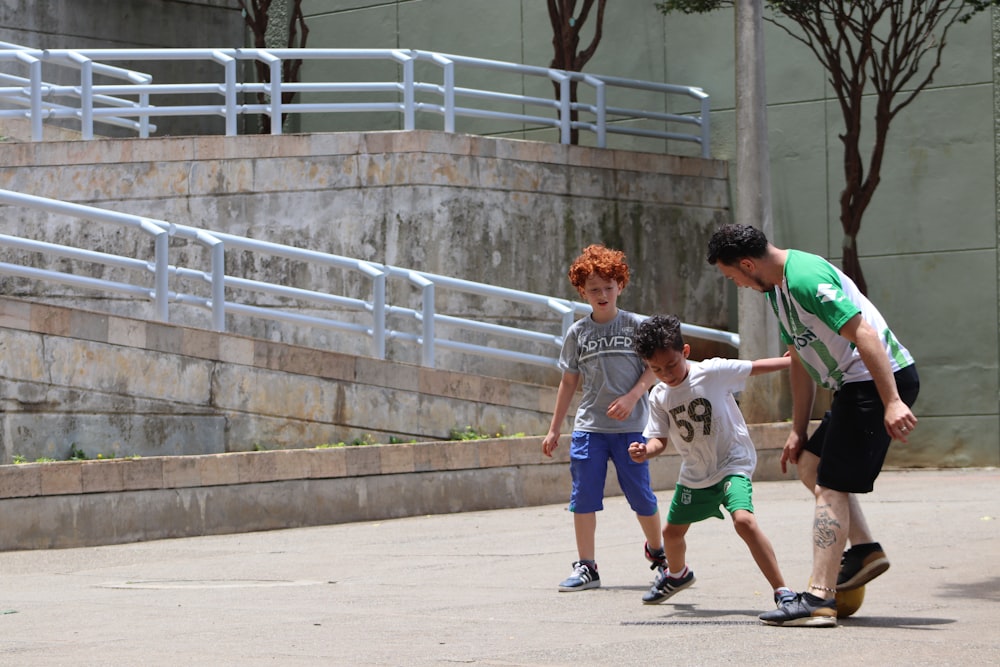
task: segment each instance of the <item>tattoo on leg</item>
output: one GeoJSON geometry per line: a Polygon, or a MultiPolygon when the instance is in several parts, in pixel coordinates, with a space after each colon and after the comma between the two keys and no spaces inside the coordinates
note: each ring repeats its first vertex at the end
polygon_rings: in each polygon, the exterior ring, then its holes
{"type": "Polygon", "coordinates": [[[817,506],[814,524],[814,545],[824,549],[828,548],[836,543],[836,529],[842,528],[840,524],[828,511],[828,505],[823,506],[817,506]]]}

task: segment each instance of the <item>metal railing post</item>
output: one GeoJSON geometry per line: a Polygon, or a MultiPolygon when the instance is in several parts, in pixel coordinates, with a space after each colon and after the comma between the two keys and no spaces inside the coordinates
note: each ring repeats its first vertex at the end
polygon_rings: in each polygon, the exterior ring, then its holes
{"type": "Polygon", "coordinates": [[[697,92],[701,93],[700,98],[700,120],[702,157],[708,159],[710,156],[710,124],[709,120],[710,108],[710,97],[698,88],[697,92]]]}
{"type": "Polygon", "coordinates": [[[605,148],[607,144],[607,123],[606,84],[601,80],[593,76],[585,75],[584,80],[595,88],[596,108],[597,146],[600,148],[605,148]]]}
{"type": "Polygon", "coordinates": [[[30,96],[31,130],[33,141],[41,141],[43,138],[43,122],[41,106],[42,92],[41,65],[42,64],[40,60],[26,54],[21,54],[25,61],[29,63],[29,76],[31,83],[30,96]]]}
{"type": "Polygon", "coordinates": [[[403,60],[403,90],[404,130],[411,131],[415,129],[415,77],[414,68],[415,58],[407,54],[403,60]]]}
{"type": "Polygon", "coordinates": [[[269,64],[270,78],[269,86],[270,100],[271,135],[282,135],[282,60],[272,54],[265,52],[261,54],[269,64]]]}
{"type": "Polygon", "coordinates": [[[370,263],[361,261],[358,267],[373,279],[373,294],[371,306],[372,310],[372,355],[379,359],[386,359],[386,271],[370,263]]]}
{"type": "Polygon", "coordinates": [[[215,51],[215,57],[223,64],[225,77],[224,90],[224,108],[226,136],[235,136],[237,132],[237,116],[238,112],[236,88],[237,62],[235,58],[220,51],[215,51]]]}
{"type": "Polygon", "coordinates": [[[93,60],[74,52],[70,54],[71,59],[79,64],[80,68],[80,109],[81,137],[85,140],[90,140],[94,138],[94,106],[93,83],[93,60]]]}
{"type": "Polygon", "coordinates": [[[408,274],[411,282],[422,289],[421,319],[422,323],[422,366],[433,368],[435,364],[435,329],[434,325],[435,309],[435,287],[433,282],[424,276],[412,270],[408,274]]]}
{"type": "Polygon", "coordinates": [[[569,329],[573,324],[575,320],[575,308],[570,304],[553,299],[549,299],[549,307],[561,315],[561,329],[560,338],[564,339],[569,329]]]}
{"type": "Polygon", "coordinates": [[[225,317],[225,246],[221,240],[212,238],[211,253],[211,284],[212,302],[211,306],[213,329],[222,332],[226,330],[225,317]]]}
{"type": "Polygon", "coordinates": [[[444,104],[444,131],[451,133],[455,132],[455,63],[449,59],[441,57],[439,60],[443,68],[444,104]]]}
{"type": "Polygon", "coordinates": [[[154,310],[157,320],[164,322],[169,322],[169,243],[170,236],[167,230],[147,221],[143,223],[143,228],[154,236],[154,310]]]}
{"type": "Polygon", "coordinates": [[[570,77],[563,74],[559,74],[560,94],[560,142],[568,145],[571,141],[571,110],[570,87],[570,77]]]}

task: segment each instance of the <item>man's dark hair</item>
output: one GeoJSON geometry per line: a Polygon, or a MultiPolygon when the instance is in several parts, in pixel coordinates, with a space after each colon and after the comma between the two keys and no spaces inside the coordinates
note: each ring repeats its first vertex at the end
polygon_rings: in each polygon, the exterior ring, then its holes
{"type": "Polygon", "coordinates": [[[758,259],[766,255],[768,244],[768,240],[762,231],[754,227],[747,225],[728,224],[715,231],[709,242],[707,260],[710,265],[721,263],[728,266],[736,265],[741,259],[748,257],[758,259]]]}
{"type": "Polygon", "coordinates": [[[650,359],[658,350],[665,349],[683,350],[684,346],[680,320],[675,315],[655,315],[643,321],[637,329],[633,342],[633,346],[638,356],[643,359],[650,359]]]}

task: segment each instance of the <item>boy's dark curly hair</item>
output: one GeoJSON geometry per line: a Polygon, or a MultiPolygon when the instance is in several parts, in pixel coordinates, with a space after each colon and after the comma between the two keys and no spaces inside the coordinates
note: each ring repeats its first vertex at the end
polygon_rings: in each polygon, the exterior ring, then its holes
{"type": "Polygon", "coordinates": [[[718,263],[728,266],[736,265],[742,258],[761,258],[767,253],[768,240],[764,234],[758,229],[748,225],[729,224],[720,228],[714,233],[709,242],[707,260],[709,264],[714,265],[718,263]]]}
{"type": "Polygon", "coordinates": [[[630,274],[625,255],[622,251],[610,249],[602,245],[592,244],[584,249],[581,254],[572,264],[568,273],[571,284],[579,290],[583,289],[587,279],[592,274],[596,274],[606,280],[612,280],[618,283],[622,290],[629,282],[630,274]]]}
{"type": "Polygon", "coordinates": [[[681,331],[681,322],[675,315],[655,315],[643,321],[637,329],[633,342],[633,346],[638,356],[643,359],[651,359],[657,351],[663,349],[673,349],[681,352],[684,347],[684,341],[681,331]]]}

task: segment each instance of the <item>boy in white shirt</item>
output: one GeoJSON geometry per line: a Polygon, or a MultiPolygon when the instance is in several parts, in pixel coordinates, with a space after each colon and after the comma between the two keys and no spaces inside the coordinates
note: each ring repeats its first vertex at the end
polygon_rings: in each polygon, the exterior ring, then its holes
{"type": "Polygon", "coordinates": [[[684,343],[678,317],[657,315],[639,325],[634,344],[635,350],[660,381],[651,392],[649,421],[644,433],[647,442],[632,442],[629,449],[630,455],[637,463],[659,455],[666,449],[668,437],[682,458],[680,473],[663,532],[667,567],[662,568],[653,586],[643,597],[644,604],[659,604],[695,582],[694,572],[687,566],[685,536],[691,524],[711,517],[724,518],[720,505],[730,513],[737,533],[747,545],[756,563],[773,589],[776,605],[795,594],[785,586],[771,543],[759,527],[754,514],[751,479],[756,463],[756,451],[733,393],[743,390],[747,376],[787,369],[790,363],[789,357],[763,359],[755,361],[716,358],[698,362],[689,362],[690,346],[684,343]]]}

